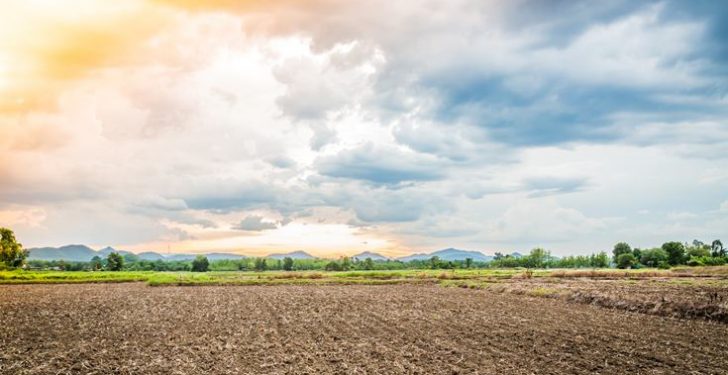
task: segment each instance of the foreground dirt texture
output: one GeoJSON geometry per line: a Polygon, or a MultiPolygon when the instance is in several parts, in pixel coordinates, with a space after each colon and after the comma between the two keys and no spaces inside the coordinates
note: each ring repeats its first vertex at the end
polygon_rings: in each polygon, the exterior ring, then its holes
{"type": "Polygon", "coordinates": [[[716,322],[670,318],[603,308],[556,299],[481,290],[406,285],[382,286],[150,287],[140,284],[81,285],[0,285],[0,373],[11,374],[331,374],[728,374],[728,325],[716,322]]]}
{"type": "Polygon", "coordinates": [[[725,279],[673,278],[653,278],[633,280],[624,279],[604,280],[584,278],[572,279],[539,278],[526,280],[506,280],[488,287],[492,291],[536,295],[564,299],[573,303],[584,303],[611,309],[616,309],[655,315],[689,319],[702,319],[728,323],[728,283],[725,279]]]}

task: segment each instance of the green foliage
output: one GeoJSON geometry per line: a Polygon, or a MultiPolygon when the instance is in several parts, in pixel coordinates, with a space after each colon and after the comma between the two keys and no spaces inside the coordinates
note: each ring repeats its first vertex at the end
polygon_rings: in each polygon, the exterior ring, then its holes
{"type": "Polygon", "coordinates": [[[103,267],[103,261],[98,255],[93,257],[89,263],[91,270],[93,270],[97,271],[102,269],[103,267]]]}
{"type": "Polygon", "coordinates": [[[471,268],[473,263],[473,259],[471,258],[466,258],[465,261],[465,268],[471,268]]]}
{"type": "Polygon", "coordinates": [[[286,271],[292,271],[293,269],[294,262],[292,258],[290,257],[285,257],[283,260],[282,268],[286,271]]]}
{"type": "Polygon", "coordinates": [[[666,261],[662,261],[658,263],[657,268],[665,270],[665,269],[669,269],[671,268],[670,264],[666,261]]]}
{"type": "Polygon", "coordinates": [[[656,267],[662,262],[667,262],[668,258],[667,252],[661,248],[655,248],[651,249],[648,249],[641,252],[640,262],[644,265],[650,267],[656,267]]]}
{"type": "Polygon", "coordinates": [[[341,265],[338,262],[334,261],[330,261],[330,262],[326,264],[325,269],[327,271],[342,271],[341,265]]]}
{"type": "Polygon", "coordinates": [[[7,228],[0,227],[0,264],[13,268],[22,267],[27,256],[27,251],[23,249],[21,244],[17,242],[13,231],[7,228]]]}
{"type": "Polygon", "coordinates": [[[107,264],[106,266],[107,270],[112,271],[121,271],[124,267],[124,258],[119,254],[115,252],[111,252],[107,257],[107,264]]]}
{"type": "Polygon", "coordinates": [[[635,265],[637,264],[637,260],[631,251],[626,253],[622,253],[618,256],[617,261],[616,263],[618,268],[625,269],[631,268],[635,265]]]}
{"type": "Polygon", "coordinates": [[[202,255],[198,255],[192,262],[191,266],[191,270],[194,272],[207,272],[209,269],[209,262],[208,258],[202,255]]]}
{"type": "Polygon", "coordinates": [[[618,259],[620,255],[627,253],[632,253],[632,249],[631,249],[630,245],[625,242],[620,242],[616,244],[615,243],[613,250],[613,258],[616,264],[617,262],[618,264],[618,259]]]}
{"type": "Polygon", "coordinates": [[[254,264],[254,269],[257,271],[265,271],[268,267],[267,261],[266,258],[256,258],[254,264]]]}
{"type": "Polygon", "coordinates": [[[667,253],[668,257],[668,263],[671,265],[679,265],[685,263],[685,247],[681,242],[667,242],[662,245],[662,249],[667,253]]]}
{"type": "Polygon", "coordinates": [[[723,243],[718,239],[717,239],[712,242],[711,247],[711,255],[714,257],[726,257],[726,250],[723,246],[723,243]]]}

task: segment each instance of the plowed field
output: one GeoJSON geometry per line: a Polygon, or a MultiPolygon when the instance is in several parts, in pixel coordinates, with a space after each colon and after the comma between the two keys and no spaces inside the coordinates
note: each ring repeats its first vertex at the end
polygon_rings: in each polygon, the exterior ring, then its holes
{"type": "Polygon", "coordinates": [[[687,319],[614,309],[560,298],[547,298],[526,294],[502,293],[485,289],[446,288],[435,285],[248,286],[150,287],[140,283],[119,284],[31,285],[0,285],[0,374],[708,374],[728,374],[728,324],[702,319],[687,319]]]}

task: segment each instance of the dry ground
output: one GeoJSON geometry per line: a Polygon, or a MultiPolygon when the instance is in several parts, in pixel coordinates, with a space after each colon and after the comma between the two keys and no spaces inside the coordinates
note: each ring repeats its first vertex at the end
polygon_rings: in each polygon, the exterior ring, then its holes
{"type": "Polygon", "coordinates": [[[305,374],[355,374],[359,373],[406,374],[728,374],[728,324],[700,319],[683,319],[610,309],[560,298],[547,298],[482,289],[446,288],[434,285],[338,286],[162,287],[133,284],[33,285],[0,285],[0,373],[7,374],[305,374]]]}

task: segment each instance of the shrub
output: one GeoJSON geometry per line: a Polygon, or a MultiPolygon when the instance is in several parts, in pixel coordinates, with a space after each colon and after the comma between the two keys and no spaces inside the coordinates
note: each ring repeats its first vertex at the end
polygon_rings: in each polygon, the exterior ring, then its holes
{"type": "Polygon", "coordinates": [[[208,258],[202,255],[198,255],[192,262],[191,269],[194,272],[207,272],[209,268],[209,262],[208,258]]]}
{"type": "Polygon", "coordinates": [[[637,262],[636,258],[634,256],[631,252],[627,253],[624,253],[620,254],[617,258],[617,267],[623,269],[632,268],[637,262]]]}
{"type": "Polygon", "coordinates": [[[669,269],[671,268],[670,264],[666,261],[662,261],[657,264],[658,269],[669,269]]]}

